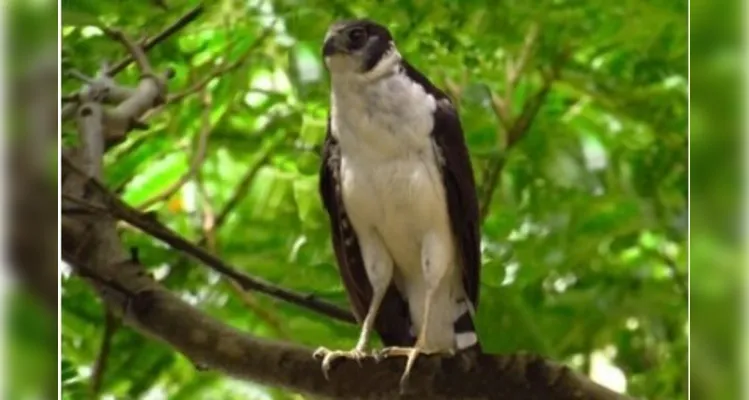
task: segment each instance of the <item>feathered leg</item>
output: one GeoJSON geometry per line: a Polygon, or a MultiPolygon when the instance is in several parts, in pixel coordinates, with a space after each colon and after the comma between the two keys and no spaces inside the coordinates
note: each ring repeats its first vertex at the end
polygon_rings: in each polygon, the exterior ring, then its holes
{"type": "Polygon", "coordinates": [[[348,351],[330,350],[324,347],[318,348],[313,355],[317,358],[322,358],[322,370],[327,379],[332,362],[339,358],[346,358],[355,360],[360,363],[362,358],[366,357],[366,350],[381,303],[391,282],[393,271],[393,261],[377,233],[372,231],[368,234],[360,236],[360,241],[363,259],[367,273],[373,292],[371,301],[363,323],[359,338],[354,349],[348,351]]]}
{"type": "Polygon", "coordinates": [[[426,293],[423,300],[424,304],[422,322],[417,339],[414,347],[393,347],[385,348],[379,353],[379,357],[406,356],[407,360],[406,366],[400,382],[402,392],[404,392],[414,363],[420,354],[430,355],[439,353],[454,354],[453,348],[436,348],[430,345],[430,324],[431,317],[433,312],[432,306],[435,302],[435,296],[446,292],[438,290],[448,274],[452,265],[452,248],[441,241],[437,235],[427,235],[423,241],[422,250],[422,271],[426,286],[426,293]]]}

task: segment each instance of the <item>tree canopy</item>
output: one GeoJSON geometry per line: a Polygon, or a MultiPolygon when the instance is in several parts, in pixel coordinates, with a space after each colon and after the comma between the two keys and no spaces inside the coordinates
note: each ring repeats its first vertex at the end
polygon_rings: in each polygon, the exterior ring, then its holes
{"type": "MultiPolygon", "coordinates": [[[[319,155],[328,109],[328,82],[321,58],[321,42],[328,25],[337,19],[366,16],[390,27],[401,54],[457,102],[476,174],[483,213],[481,299],[477,322],[484,351],[492,353],[531,352],[566,365],[610,387],[644,399],[686,399],[687,387],[687,101],[687,3],[680,1],[453,1],[224,0],[207,2],[201,14],[146,52],[155,70],[173,69],[165,102],[145,114],[142,126],[112,145],[104,157],[102,183],[125,203],[151,217],[245,275],[301,297],[290,302],[221,274],[130,222],[117,225],[123,242],[157,281],[185,301],[209,315],[255,337],[280,339],[309,347],[349,348],[356,342],[358,327],[308,307],[314,301],[349,308],[331,251],[329,226],[317,192],[319,155]]],[[[92,286],[69,266],[62,273],[62,380],[65,399],[84,398],[92,391],[111,398],[292,399],[298,394],[231,379],[217,371],[204,371],[170,347],[121,324],[118,317],[107,312],[92,286]]],[[[143,46],[197,4],[193,1],[110,2],[79,0],[62,2],[63,94],[78,92],[81,74],[94,76],[106,60],[112,66],[128,53],[104,31],[116,28],[143,46]]],[[[62,124],[63,145],[71,149],[82,142],[74,119],[62,124]]],[[[138,83],[139,71],[133,64],[114,78],[133,87],[138,83]]]]}

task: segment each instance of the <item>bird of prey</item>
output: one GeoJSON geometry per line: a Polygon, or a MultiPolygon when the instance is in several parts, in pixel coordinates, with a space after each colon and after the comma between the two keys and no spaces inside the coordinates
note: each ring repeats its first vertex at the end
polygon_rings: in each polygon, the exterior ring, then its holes
{"type": "Polygon", "coordinates": [[[382,357],[405,356],[408,361],[400,383],[404,385],[418,354],[450,353],[480,346],[473,321],[479,297],[480,247],[479,216],[474,177],[458,114],[450,99],[402,57],[386,27],[370,20],[360,19],[334,23],[327,32],[322,52],[331,83],[331,104],[320,172],[320,193],[330,220],[333,246],[342,279],[355,315],[362,326],[357,346],[349,351],[316,350],[315,356],[323,359],[322,366],[326,377],[332,360],[341,357],[359,360],[366,355],[369,338],[374,329],[386,347],[377,355],[382,357]]]}

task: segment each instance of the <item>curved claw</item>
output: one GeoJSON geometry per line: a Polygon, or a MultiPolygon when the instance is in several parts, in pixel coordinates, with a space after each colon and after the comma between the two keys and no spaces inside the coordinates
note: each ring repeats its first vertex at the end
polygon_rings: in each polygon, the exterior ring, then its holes
{"type": "Polygon", "coordinates": [[[395,346],[391,347],[387,347],[383,348],[377,352],[375,356],[381,360],[386,358],[402,356],[406,357],[410,356],[415,347],[404,347],[395,346]]]}
{"type": "Polygon", "coordinates": [[[332,351],[324,347],[318,347],[313,353],[313,358],[318,359],[323,359],[327,353],[331,352],[332,351]]]}
{"type": "Polygon", "coordinates": [[[330,363],[327,357],[333,352],[325,347],[319,347],[313,354],[313,358],[322,360],[321,366],[322,372],[327,381],[329,379],[329,375],[330,363]]]}
{"type": "Polygon", "coordinates": [[[351,351],[349,355],[352,357],[349,357],[358,363],[359,367],[362,367],[362,361],[366,356],[367,358],[367,354],[362,351],[355,349],[351,351]]]}
{"type": "Polygon", "coordinates": [[[412,369],[418,357],[422,355],[427,355],[440,353],[449,354],[453,354],[453,350],[435,351],[423,348],[418,345],[411,347],[387,347],[380,350],[375,356],[376,361],[380,361],[386,358],[397,357],[406,357],[407,359],[405,369],[400,380],[400,392],[402,395],[407,393],[409,380],[412,369]]]}
{"type": "Polygon", "coordinates": [[[321,366],[324,377],[329,381],[329,372],[332,366],[333,361],[342,358],[351,359],[357,362],[360,367],[362,366],[362,359],[368,355],[364,351],[357,349],[353,349],[349,351],[334,350],[330,350],[324,347],[320,347],[313,353],[313,357],[317,359],[322,359],[322,363],[321,366]]]}

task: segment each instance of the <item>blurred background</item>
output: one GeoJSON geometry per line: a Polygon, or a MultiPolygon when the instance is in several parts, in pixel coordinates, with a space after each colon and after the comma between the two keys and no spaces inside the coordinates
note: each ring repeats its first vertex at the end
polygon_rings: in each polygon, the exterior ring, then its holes
{"type": "MultiPolygon", "coordinates": [[[[483,226],[483,270],[478,324],[485,350],[498,353],[533,352],[567,364],[607,386],[644,399],[685,399],[687,391],[687,7],[683,1],[486,2],[422,1],[208,1],[201,17],[148,52],[155,67],[174,67],[168,103],[148,115],[148,130],[135,132],[107,155],[105,182],[131,205],[155,213],[161,221],[249,274],[345,306],[347,302],[332,258],[328,224],[317,194],[317,174],[328,104],[328,85],[320,54],[321,41],[331,21],[363,15],[388,25],[403,56],[457,100],[485,211],[483,226]]],[[[83,398],[93,391],[104,398],[289,399],[297,395],[231,380],[212,372],[198,372],[186,358],[107,317],[92,288],[62,267],[62,381],[65,398],[83,398]]],[[[123,225],[124,243],[140,248],[139,257],[159,281],[202,310],[249,333],[313,346],[351,347],[357,338],[357,328],[256,293],[240,293],[234,285],[144,234],[123,225]]],[[[69,71],[93,74],[103,61],[117,61],[125,52],[95,26],[119,27],[138,40],[156,34],[197,3],[190,1],[107,2],[79,0],[62,2],[63,93],[72,93],[81,86],[69,71]]],[[[77,141],[74,124],[62,125],[63,143],[77,141]]],[[[136,70],[128,67],[117,79],[128,84],[136,81],[136,70]]]]}
{"type": "MultiPolygon", "coordinates": [[[[328,102],[327,78],[320,57],[321,41],[329,24],[337,19],[366,16],[389,26],[403,55],[458,103],[476,174],[483,208],[483,262],[479,332],[485,350],[496,353],[531,352],[562,362],[612,388],[643,399],[687,399],[688,286],[687,4],[676,0],[582,1],[307,1],[206,1],[202,16],[148,52],[155,67],[174,67],[169,102],[148,115],[149,129],[135,132],[106,156],[105,182],[132,206],[155,213],[162,222],[251,275],[346,307],[346,301],[330,248],[328,225],[317,194],[318,151],[324,134],[328,102]]],[[[693,398],[735,399],[735,330],[727,329],[734,317],[741,265],[735,195],[738,135],[736,98],[739,56],[729,39],[738,33],[740,11],[712,14],[705,1],[694,0],[693,30],[710,34],[691,42],[710,57],[693,66],[694,85],[714,95],[693,103],[692,122],[693,179],[692,194],[714,194],[695,201],[692,224],[703,229],[692,237],[693,318],[710,315],[693,331],[692,368],[693,398]]],[[[62,264],[61,375],[63,398],[150,399],[293,399],[301,396],[196,370],[187,359],[110,318],[91,288],[62,264]]],[[[230,282],[141,232],[122,226],[124,244],[138,247],[140,259],[160,282],[202,310],[251,334],[314,346],[349,348],[357,338],[358,329],[257,293],[243,293],[230,282]]],[[[72,93],[82,85],[70,71],[93,75],[104,61],[116,62],[126,54],[96,26],[117,27],[137,39],[154,36],[198,3],[184,0],[114,2],[62,0],[62,93],[72,93]]],[[[54,311],[43,300],[50,290],[11,290],[8,312],[11,374],[8,398],[34,398],[54,390],[54,311]]],[[[13,78],[19,85],[54,39],[54,4],[10,1],[13,78]]],[[[62,143],[69,145],[78,141],[74,123],[62,125],[62,143]]],[[[19,144],[40,138],[19,121],[19,144]]],[[[121,83],[136,83],[137,73],[131,66],[116,77],[121,83]]],[[[35,279],[19,279],[25,289],[35,289],[35,279]]],[[[33,263],[54,272],[51,261],[33,263]]],[[[18,103],[30,111],[39,102],[18,103]]],[[[31,240],[26,255],[40,244],[31,240]]]]}
{"type": "Polygon", "coordinates": [[[747,29],[742,42],[742,28],[747,26],[746,4],[726,0],[712,1],[696,0],[691,2],[691,142],[691,237],[691,360],[692,396],[696,399],[728,399],[741,398],[740,383],[744,386],[743,398],[749,395],[746,377],[749,365],[749,331],[741,331],[742,320],[744,328],[749,315],[747,263],[746,211],[747,198],[740,195],[747,189],[747,154],[742,158],[741,150],[746,144],[747,124],[746,82],[747,29]],[[742,292],[744,301],[741,308],[742,292]]]}
{"type": "Polygon", "coordinates": [[[0,322],[2,326],[0,360],[0,396],[9,399],[55,399],[58,387],[57,365],[58,355],[58,274],[57,151],[58,100],[57,21],[56,3],[52,1],[26,1],[10,0],[0,6],[2,55],[0,71],[0,89],[4,93],[0,101],[2,130],[0,137],[0,239],[2,246],[0,253],[0,322]]]}

